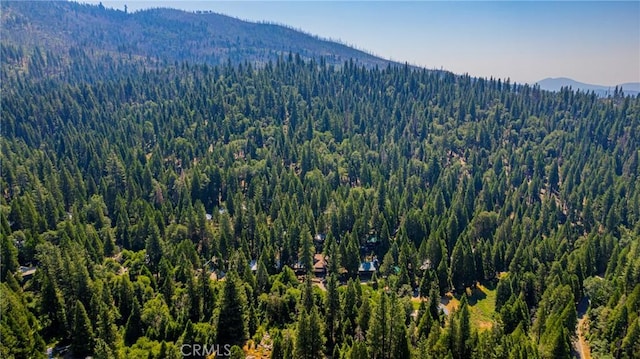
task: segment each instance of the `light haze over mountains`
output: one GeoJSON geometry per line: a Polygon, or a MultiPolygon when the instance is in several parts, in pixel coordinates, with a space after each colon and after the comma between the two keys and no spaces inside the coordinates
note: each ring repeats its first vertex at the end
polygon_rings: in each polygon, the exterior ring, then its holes
{"type": "Polygon", "coordinates": [[[510,79],[512,83],[532,83],[548,77],[565,77],[592,84],[613,85],[640,81],[640,2],[636,1],[243,1],[182,1],[178,0],[138,1],[86,0],[93,3],[122,10],[127,3],[130,12],[155,7],[168,7],[191,11],[211,11],[249,21],[281,24],[329,39],[339,39],[341,43],[351,44],[384,58],[432,69],[442,69],[475,77],[510,79]]]}
{"type": "MultiPolygon", "coordinates": [[[[144,2],[133,4],[128,14],[124,12],[124,6],[117,10],[98,11],[98,8],[71,2],[5,2],[3,7],[1,35],[4,43],[25,46],[35,46],[55,52],[76,48],[93,49],[94,56],[109,53],[125,58],[163,59],[169,61],[205,62],[210,64],[239,63],[266,63],[289,53],[298,54],[304,59],[323,59],[330,64],[339,65],[351,59],[367,67],[384,67],[388,64],[397,62],[335,42],[289,28],[277,25],[247,21],[207,11],[167,9],[135,9],[135,6],[152,5],[144,2]]],[[[584,83],[568,78],[572,74],[566,73],[567,77],[545,79],[537,82],[542,89],[556,91],[563,87],[570,87],[575,90],[593,91],[600,96],[613,94],[615,87],[584,83]]],[[[626,95],[637,95],[640,91],[640,84],[636,82],[620,84],[626,95]]],[[[478,76],[473,67],[457,69],[452,62],[450,67],[444,65],[441,69],[478,76]]],[[[474,51],[472,58],[482,61],[482,54],[474,51]]],[[[172,2],[159,2],[155,6],[171,6],[172,2]]],[[[500,74],[496,73],[485,77],[501,78],[500,74]]],[[[511,78],[513,82],[524,83],[516,78],[511,78]]],[[[432,47],[429,51],[438,52],[438,48],[432,47]]],[[[197,2],[197,6],[206,6],[197,2]]],[[[414,50],[421,52],[421,47],[414,50]]],[[[107,8],[111,2],[106,1],[107,8]]]]}
{"type": "MultiPolygon", "coordinates": [[[[616,86],[608,86],[584,83],[568,78],[561,77],[559,78],[547,78],[537,82],[537,83],[542,89],[550,91],[558,91],[565,87],[569,87],[574,90],[579,90],[583,92],[593,92],[600,96],[604,96],[613,95],[616,86]]],[[[618,88],[621,88],[624,94],[634,96],[640,94],[640,83],[636,82],[631,83],[625,83],[617,85],[618,88]]]]}

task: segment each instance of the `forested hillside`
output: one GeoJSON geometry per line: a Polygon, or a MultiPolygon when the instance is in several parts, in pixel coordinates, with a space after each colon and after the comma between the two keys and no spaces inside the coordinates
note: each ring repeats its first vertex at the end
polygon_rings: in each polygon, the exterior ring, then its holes
{"type": "Polygon", "coordinates": [[[163,65],[186,61],[215,65],[238,64],[246,61],[262,64],[291,52],[300,54],[304,59],[324,57],[328,64],[341,65],[350,58],[368,67],[385,66],[391,62],[341,44],[329,41],[278,25],[253,23],[210,12],[194,13],[165,8],[159,8],[127,13],[125,9],[108,9],[102,6],[93,6],[70,1],[21,1],[11,0],[0,3],[0,17],[2,21],[0,36],[4,45],[10,45],[27,52],[36,46],[43,53],[55,53],[61,60],[53,68],[65,67],[68,61],[80,50],[93,59],[108,57],[125,61],[143,61],[150,65],[163,65]]]}
{"type": "Polygon", "coordinates": [[[66,55],[27,53],[5,44],[2,64],[0,222],[2,299],[0,357],[9,358],[44,357],[48,347],[82,358],[180,358],[198,345],[221,345],[221,355],[285,358],[568,358],[575,339],[578,303],[590,302],[584,328],[593,358],[634,358],[640,351],[640,184],[639,180],[640,98],[616,96],[604,99],[564,90],[556,94],[507,82],[397,67],[368,69],[348,62],[336,69],[322,60],[306,61],[292,54],[257,68],[250,64],[213,66],[193,63],[160,66],[95,57],[80,50],[66,55]],[[46,77],[47,64],[70,61],[62,76],[46,77]],[[27,72],[4,64],[29,63],[27,72]]]}

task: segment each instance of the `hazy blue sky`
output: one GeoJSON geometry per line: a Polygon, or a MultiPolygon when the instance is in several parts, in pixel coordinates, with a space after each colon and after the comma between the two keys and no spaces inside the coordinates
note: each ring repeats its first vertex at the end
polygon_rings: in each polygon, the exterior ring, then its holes
{"type": "MultiPolygon", "coordinates": [[[[509,78],[517,82],[534,82],[547,77],[569,77],[582,82],[611,85],[627,82],[640,82],[640,1],[467,1],[232,1],[114,1],[102,0],[103,5],[121,9],[127,4],[130,11],[153,7],[169,7],[190,10],[211,10],[246,20],[275,22],[285,24],[325,38],[336,39],[386,58],[432,68],[442,68],[458,73],[468,73],[473,76],[509,78]]],[[[84,1],[96,4],[100,1],[84,1]]]]}

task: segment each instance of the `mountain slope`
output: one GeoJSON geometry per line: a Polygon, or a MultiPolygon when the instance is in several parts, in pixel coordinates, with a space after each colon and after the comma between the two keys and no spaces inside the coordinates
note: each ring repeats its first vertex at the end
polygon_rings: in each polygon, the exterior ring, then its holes
{"type": "Polygon", "coordinates": [[[71,2],[24,2],[10,1],[1,3],[3,25],[0,33],[3,45],[8,46],[25,47],[27,51],[36,46],[47,51],[64,54],[76,48],[81,48],[98,56],[106,54],[119,56],[124,59],[138,57],[169,62],[182,61],[213,64],[240,63],[247,61],[251,63],[264,63],[290,53],[295,53],[306,59],[323,57],[327,63],[340,65],[350,59],[368,67],[385,66],[391,62],[344,45],[324,40],[278,25],[252,23],[213,13],[192,13],[170,9],[154,9],[131,13],[71,2]]]}
{"type": "Polygon", "coordinates": [[[254,70],[244,66],[171,66],[155,71],[137,68],[126,76],[104,76],[94,83],[67,81],[65,77],[41,80],[35,71],[2,81],[0,155],[0,280],[2,317],[1,357],[38,357],[46,343],[73,343],[74,358],[91,350],[77,341],[96,342],[95,358],[116,351],[121,358],[143,358],[164,351],[181,356],[179,344],[227,330],[218,319],[223,312],[241,347],[246,339],[297,338],[310,336],[301,329],[322,321],[333,327],[314,350],[347,355],[352,336],[361,335],[369,344],[362,357],[377,357],[392,327],[404,351],[419,352],[414,358],[453,357],[454,343],[468,343],[459,357],[470,358],[472,353],[520,352],[529,357],[569,357],[578,304],[587,294],[594,309],[587,335],[608,354],[631,357],[638,339],[635,313],[640,296],[640,220],[640,187],[637,174],[640,134],[640,98],[602,99],[583,94],[554,93],[531,87],[514,88],[501,82],[393,67],[367,70],[348,64],[339,68],[286,59],[254,70]],[[316,265],[329,273],[326,292],[313,290],[311,279],[300,285],[294,273],[316,265]],[[438,308],[439,296],[453,289],[459,310],[450,310],[445,321],[438,308]],[[38,271],[21,290],[13,273],[35,264],[38,271]],[[417,290],[424,304],[413,319],[412,297],[417,290]],[[375,259],[379,264],[375,276],[359,269],[375,259]],[[85,324],[66,330],[70,311],[85,324]],[[360,335],[353,318],[372,318],[360,335]],[[477,289],[477,280],[493,287],[491,296],[477,289]],[[329,266],[314,254],[327,253],[329,266]],[[84,330],[92,319],[99,330],[84,330]],[[314,241],[315,234],[326,234],[325,241],[314,241]],[[369,275],[371,286],[359,286],[369,275]],[[250,261],[259,267],[254,277],[250,261]]]}
{"type": "MultiPolygon", "coordinates": [[[[576,81],[572,79],[560,77],[562,78],[547,78],[537,82],[541,89],[551,91],[558,91],[564,87],[570,87],[574,90],[580,90],[584,92],[593,92],[600,96],[613,95],[615,88],[606,86],[589,84],[576,81]]],[[[618,85],[618,87],[622,88],[625,94],[634,96],[640,93],[640,83],[626,83],[618,85]]]]}

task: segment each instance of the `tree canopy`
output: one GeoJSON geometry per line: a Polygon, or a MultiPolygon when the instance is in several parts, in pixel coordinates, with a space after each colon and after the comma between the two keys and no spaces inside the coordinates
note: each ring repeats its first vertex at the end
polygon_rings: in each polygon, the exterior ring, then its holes
{"type": "Polygon", "coordinates": [[[69,343],[75,354],[117,357],[175,355],[185,343],[238,345],[247,352],[267,346],[274,337],[273,356],[398,358],[519,356],[551,358],[569,356],[581,300],[591,297],[588,331],[593,352],[632,357],[637,351],[640,299],[640,188],[639,184],[640,99],[617,94],[605,99],[567,89],[553,94],[529,85],[398,66],[368,69],[350,61],[339,67],[289,54],[268,63],[212,66],[188,62],[159,66],[87,57],[81,50],[75,51],[62,75],[44,79],[45,64],[63,60],[55,55],[3,44],[2,50],[26,62],[28,71],[2,66],[0,240],[2,287],[2,356],[29,357],[44,355],[45,346],[69,343]],[[476,326],[466,293],[481,282],[497,288],[492,331],[476,326]],[[446,314],[438,308],[441,293],[460,298],[459,308],[446,314]],[[414,313],[411,298],[428,302],[414,313]],[[21,274],[20,267],[36,267],[35,273],[21,274]]]}

